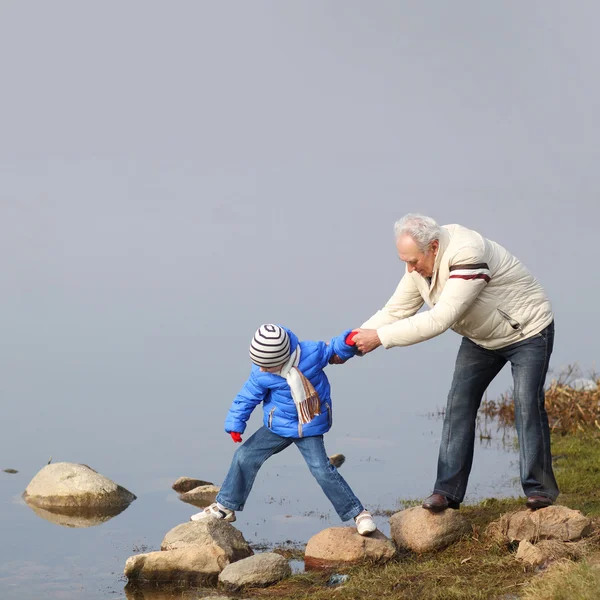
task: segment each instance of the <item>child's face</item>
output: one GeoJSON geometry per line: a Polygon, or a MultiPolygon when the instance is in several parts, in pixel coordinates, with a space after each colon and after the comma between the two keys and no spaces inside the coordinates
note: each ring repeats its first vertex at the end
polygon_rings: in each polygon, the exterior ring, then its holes
{"type": "Polygon", "coordinates": [[[277,365],[279,366],[271,367],[260,367],[260,371],[262,372],[273,373],[279,373],[284,365],[277,365]]]}

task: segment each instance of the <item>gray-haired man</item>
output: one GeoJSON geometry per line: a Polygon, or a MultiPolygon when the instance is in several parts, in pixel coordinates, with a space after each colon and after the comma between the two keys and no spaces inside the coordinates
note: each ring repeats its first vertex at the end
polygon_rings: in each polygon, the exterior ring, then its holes
{"type": "Polygon", "coordinates": [[[463,336],[447,403],[439,455],[437,479],[432,494],[423,504],[425,508],[436,511],[458,507],[464,499],[473,458],[476,416],[484,391],[506,363],[510,361],[514,382],[515,418],[520,450],[520,475],[529,508],[535,509],[551,505],[559,493],[552,469],[548,420],[545,408],[544,384],[554,340],[554,324],[552,308],[543,288],[519,260],[498,244],[460,225],[439,226],[432,218],[410,213],[395,224],[396,244],[400,259],[406,263],[406,271],[395,292],[385,306],[362,325],[353,338],[360,352],[367,353],[382,345],[386,348],[410,345],[424,341],[452,329],[463,336]],[[430,310],[417,313],[425,302],[430,310]]]}

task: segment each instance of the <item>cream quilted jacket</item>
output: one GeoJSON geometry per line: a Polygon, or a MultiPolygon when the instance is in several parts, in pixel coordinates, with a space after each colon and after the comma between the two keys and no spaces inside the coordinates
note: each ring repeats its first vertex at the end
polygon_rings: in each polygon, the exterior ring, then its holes
{"type": "Polygon", "coordinates": [[[393,295],[384,307],[363,324],[363,328],[377,329],[380,340],[385,348],[411,345],[431,338],[451,329],[486,349],[498,349],[536,335],[552,322],[553,316],[551,304],[543,288],[522,263],[501,246],[473,231],[458,225],[447,225],[443,228],[431,282],[414,271],[405,273],[393,295]],[[425,302],[430,310],[418,312],[425,302]]]}

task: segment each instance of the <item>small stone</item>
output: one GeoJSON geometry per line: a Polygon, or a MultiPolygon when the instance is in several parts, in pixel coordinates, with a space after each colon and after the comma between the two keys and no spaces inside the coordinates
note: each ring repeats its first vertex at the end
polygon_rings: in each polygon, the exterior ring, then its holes
{"type": "Polygon", "coordinates": [[[216,501],[216,497],[221,488],[213,485],[205,485],[203,486],[199,486],[179,496],[179,499],[187,503],[200,508],[205,508],[216,501]]]}
{"type": "Polygon", "coordinates": [[[191,478],[187,477],[179,477],[172,485],[172,489],[178,493],[183,494],[197,487],[209,485],[213,485],[213,483],[206,481],[191,478]]]}
{"type": "Polygon", "coordinates": [[[262,553],[232,563],[225,567],[219,576],[219,581],[226,589],[234,591],[246,587],[265,587],[274,584],[291,575],[291,568],[287,560],[279,554],[273,553],[262,553]]]}

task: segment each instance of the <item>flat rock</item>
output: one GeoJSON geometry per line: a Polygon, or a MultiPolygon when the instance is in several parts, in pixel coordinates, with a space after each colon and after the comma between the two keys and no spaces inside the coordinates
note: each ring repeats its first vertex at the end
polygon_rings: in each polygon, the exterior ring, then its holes
{"type": "Polygon", "coordinates": [[[226,589],[234,591],[246,587],[265,587],[274,584],[291,575],[291,569],[287,560],[279,554],[273,553],[261,553],[230,564],[223,569],[218,578],[219,581],[226,589]]]}
{"type": "Polygon", "coordinates": [[[139,585],[143,585],[151,583],[189,585],[216,584],[219,573],[229,564],[227,557],[214,546],[190,546],[165,552],[159,551],[141,554],[130,557],[126,562],[124,573],[130,582],[134,582],[139,585]]]}
{"type": "Polygon", "coordinates": [[[130,504],[137,497],[124,488],[105,477],[86,465],[74,463],[61,462],[47,465],[40,470],[31,481],[22,496],[28,504],[37,506],[44,509],[90,507],[109,509],[130,504]]]}
{"type": "Polygon", "coordinates": [[[534,542],[540,540],[576,541],[590,534],[593,528],[591,521],[579,511],[558,505],[554,505],[534,511],[524,510],[504,515],[489,527],[495,527],[510,541],[519,541],[526,540],[534,542]]]}
{"type": "Polygon", "coordinates": [[[318,533],[309,539],[305,552],[305,567],[311,569],[321,569],[367,562],[379,564],[383,564],[395,556],[396,550],[391,540],[378,530],[369,536],[360,536],[354,527],[331,527],[318,533]]]}
{"type": "Polygon", "coordinates": [[[203,508],[208,506],[216,501],[216,497],[220,490],[220,487],[212,485],[205,485],[194,488],[186,493],[180,494],[179,499],[196,507],[203,508]]]}
{"type": "Polygon", "coordinates": [[[177,526],[166,534],[161,544],[161,550],[169,550],[180,549],[188,547],[208,547],[215,548],[216,553],[225,557],[222,568],[228,564],[247,557],[253,555],[253,552],[240,531],[227,522],[217,519],[207,519],[200,521],[190,521],[177,526]]]}
{"type": "Polygon", "coordinates": [[[197,487],[208,485],[213,485],[213,483],[211,482],[201,480],[187,477],[179,477],[172,485],[172,489],[181,494],[185,493],[197,487]]]}
{"type": "Polygon", "coordinates": [[[472,530],[468,521],[456,510],[448,509],[438,513],[431,512],[419,506],[406,509],[394,514],[390,519],[391,531],[392,538],[398,547],[420,553],[441,549],[453,543],[472,530]]]}

